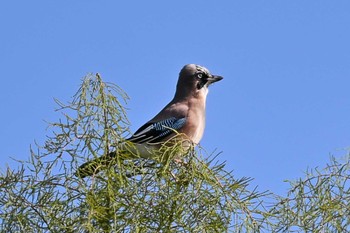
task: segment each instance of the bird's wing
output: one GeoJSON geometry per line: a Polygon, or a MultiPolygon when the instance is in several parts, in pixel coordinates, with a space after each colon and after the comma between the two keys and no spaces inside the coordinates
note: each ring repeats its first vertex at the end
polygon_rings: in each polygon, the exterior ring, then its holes
{"type": "Polygon", "coordinates": [[[185,117],[181,118],[172,117],[167,119],[166,119],[156,122],[149,122],[147,123],[141,127],[129,138],[126,140],[136,143],[156,143],[160,142],[166,137],[175,132],[174,131],[174,130],[178,130],[182,128],[186,122],[186,118],[185,117]]]}

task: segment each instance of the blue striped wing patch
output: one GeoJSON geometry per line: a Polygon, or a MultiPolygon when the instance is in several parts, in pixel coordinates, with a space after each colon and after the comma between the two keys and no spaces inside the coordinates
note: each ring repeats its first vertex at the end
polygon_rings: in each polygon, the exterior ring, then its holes
{"type": "Polygon", "coordinates": [[[160,142],[166,137],[175,132],[174,131],[174,130],[178,130],[182,128],[186,122],[186,118],[178,118],[173,117],[157,122],[153,122],[147,123],[138,129],[131,137],[126,140],[128,140],[135,143],[156,143],[160,142]]]}

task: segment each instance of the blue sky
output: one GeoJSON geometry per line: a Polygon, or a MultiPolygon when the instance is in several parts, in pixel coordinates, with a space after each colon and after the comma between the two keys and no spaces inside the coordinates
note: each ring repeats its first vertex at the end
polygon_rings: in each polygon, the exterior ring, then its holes
{"type": "Polygon", "coordinates": [[[3,1],[0,5],[0,63],[2,75],[0,88],[1,108],[0,154],[3,162],[1,168],[7,163],[15,167],[8,156],[26,160],[29,155],[29,146],[36,140],[42,144],[47,134],[45,120],[54,121],[58,119],[53,98],[68,102],[79,86],[81,78],[89,72],[99,72],[106,81],[114,82],[123,88],[131,98],[128,106],[131,129],[135,130],[160,110],[173,96],[179,70],[187,63],[195,63],[205,66],[215,74],[224,76],[224,80],[212,86],[207,100],[207,128],[201,144],[209,151],[216,149],[224,152],[218,159],[227,161],[227,169],[233,170],[237,178],[248,176],[254,178],[253,185],[259,185],[260,192],[268,189],[282,195],[288,186],[282,180],[299,178],[308,167],[324,166],[328,162],[330,154],[342,156],[346,154],[349,147],[350,117],[349,91],[350,83],[350,1],[175,1],[91,1],[47,1],[3,1]]]}

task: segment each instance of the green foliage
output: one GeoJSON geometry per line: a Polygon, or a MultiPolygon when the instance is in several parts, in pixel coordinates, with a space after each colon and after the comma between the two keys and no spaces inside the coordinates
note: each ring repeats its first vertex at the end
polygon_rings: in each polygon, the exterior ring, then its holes
{"type": "Polygon", "coordinates": [[[340,162],[333,158],[326,168],[307,171],[306,177],[290,183],[291,188],[285,198],[249,189],[250,178],[235,178],[232,173],[225,170],[225,163],[218,162],[218,153],[208,154],[201,148],[184,151],[176,142],[163,148],[154,154],[153,159],[131,158],[118,149],[127,134],[129,125],[124,107],[128,96],[116,85],[103,82],[98,74],[85,77],[80,88],[70,103],[64,104],[56,100],[63,117],[58,122],[50,123],[52,133],[43,146],[37,145],[35,150],[31,148],[31,155],[28,161],[18,161],[18,169],[8,168],[0,175],[0,232],[189,232],[350,232],[350,210],[350,155],[340,162]],[[102,172],[83,179],[75,176],[78,167],[86,161],[108,155],[117,150],[115,158],[97,160],[93,168],[101,167],[102,172]]]}
{"type": "Polygon", "coordinates": [[[19,161],[19,169],[8,168],[0,177],[0,224],[2,232],[224,232],[230,229],[237,232],[257,232],[263,225],[263,216],[259,210],[260,198],[265,194],[248,190],[249,178],[234,179],[232,173],[224,170],[225,164],[216,162],[216,154],[208,155],[200,148],[186,152],[181,159],[177,158],[180,148],[178,144],[162,148],[152,160],[139,158],[129,159],[119,153],[108,163],[101,163],[103,171],[83,180],[74,175],[78,166],[87,160],[107,155],[119,146],[128,132],[129,125],[123,105],[127,99],[126,94],[114,84],[104,83],[99,75],[89,75],[83,81],[81,87],[70,103],[66,104],[56,101],[63,116],[58,122],[50,123],[52,130],[52,136],[48,137],[44,147],[37,146],[37,151],[31,150],[31,158],[27,161],[19,161]]]}
{"type": "Polygon", "coordinates": [[[277,197],[278,202],[270,209],[269,214],[270,221],[275,222],[273,229],[277,232],[322,232],[326,233],[331,232],[350,232],[350,154],[341,162],[337,161],[333,156],[330,164],[324,169],[308,170],[305,178],[290,183],[291,187],[288,193],[287,197],[277,197]]]}

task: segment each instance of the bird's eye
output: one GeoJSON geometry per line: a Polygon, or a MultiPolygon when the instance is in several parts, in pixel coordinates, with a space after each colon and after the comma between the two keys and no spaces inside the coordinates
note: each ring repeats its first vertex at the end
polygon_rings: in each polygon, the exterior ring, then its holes
{"type": "Polygon", "coordinates": [[[203,74],[202,73],[198,73],[197,76],[197,78],[201,79],[203,76],[203,74]]]}

